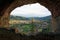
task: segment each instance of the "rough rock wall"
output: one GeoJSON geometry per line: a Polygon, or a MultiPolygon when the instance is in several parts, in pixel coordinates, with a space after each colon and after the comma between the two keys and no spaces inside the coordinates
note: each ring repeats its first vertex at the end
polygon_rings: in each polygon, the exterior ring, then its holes
{"type": "Polygon", "coordinates": [[[36,35],[29,35],[31,36],[23,35],[18,33],[17,35],[14,30],[15,29],[12,29],[8,30],[4,28],[0,28],[0,40],[60,40],[60,33],[59,35],[55,33],[47,33],[49,34],[43,33],[39,33],[36,35]]]}
{"type": "Polygon", "coordinates": [[[15,8],[19,6],[21,6],[27,4],[35,3],[37,2],[45,6],[46,7],[51,11],[52,14],[52,29],[54,32],[60,32],[60,27],[59,27],[60,25],[59,24],[60,24],[60,17],[59,16],[60,16],[59,12],[60,13],[60,1],[59,0],[30,0],[28,1],[28,0],[15,0],[13,1],[11,0],[11,1],[9,1],[7,0],[7,1],[3,0],[1,4],[4,6],[0,7],[0,13],[1,15],[0,15],[0,27],[7,27],[8,29],[9,23],[8,22],[9,22],[9,16],[10,16],[10,13],[15,8]],[[4,1],[6,1],[4,2],[4,1]],[[3,2],[4,2],[4,3],[3,2]],[[5,2],[6,2],[6,3],[5,2]]]}

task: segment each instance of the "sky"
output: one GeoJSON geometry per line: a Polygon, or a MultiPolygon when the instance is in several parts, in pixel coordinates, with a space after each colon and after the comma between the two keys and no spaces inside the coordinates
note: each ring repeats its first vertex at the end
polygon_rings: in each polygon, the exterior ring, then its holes
{"type": "Polygon", "coordinates": [[[10,15],[20,16],[27,17],[43,17],[51,15],[51,12],[45,7],[38,3],[33,3],[35,4],[29,4],[18,7],[13,10],[10,15]]]}

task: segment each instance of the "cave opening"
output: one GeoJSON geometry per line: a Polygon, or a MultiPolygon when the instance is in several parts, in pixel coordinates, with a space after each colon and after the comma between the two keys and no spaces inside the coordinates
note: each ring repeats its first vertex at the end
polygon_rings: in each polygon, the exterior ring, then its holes
{"type": "Polygon", "coordinates": [[[30,35],[34,35],[41,32],[45,33],[52,32],[51,23],[52,16],[50,11],[44,6],[39,3],[35,3],[33,4],[29,4],[18,7],[15,8],[15,9],[10,12],[10,18],[9,23],[9,27],[14,28],[15,28],[15,31],[22,34],[30,35]]]}

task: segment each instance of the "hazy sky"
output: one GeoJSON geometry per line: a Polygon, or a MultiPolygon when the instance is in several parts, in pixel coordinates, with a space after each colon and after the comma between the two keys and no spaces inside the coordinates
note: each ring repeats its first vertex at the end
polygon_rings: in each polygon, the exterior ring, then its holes
{"type": "Polygon", "coordinates": [[[28,17],[42,17],[46,16],[51,15],[51,12],[46,8],[38,3],[34,3],[36,4],[32,4],[24,5],[20,7],[15,8],[11,13],[11,15],[21,16],[28,17]]]}

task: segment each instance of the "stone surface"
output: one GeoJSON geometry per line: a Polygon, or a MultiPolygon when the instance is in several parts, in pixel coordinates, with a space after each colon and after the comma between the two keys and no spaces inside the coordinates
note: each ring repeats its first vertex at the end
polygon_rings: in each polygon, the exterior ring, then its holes
{"type": "Polygon", "coordinates": [[[59,39],[60,36],[59,37],[60,34],[59,35],[55,33],[46,33],[48,34],[44,33],[39,33],[35,35],[29,35],[31,36],[23,35],[18,33],[17,35],[14,30],[15,29],[12,29],[8,30],[4,28],[0,28],[0,40],[60,40],[60,37],[59,39]]]}

